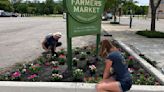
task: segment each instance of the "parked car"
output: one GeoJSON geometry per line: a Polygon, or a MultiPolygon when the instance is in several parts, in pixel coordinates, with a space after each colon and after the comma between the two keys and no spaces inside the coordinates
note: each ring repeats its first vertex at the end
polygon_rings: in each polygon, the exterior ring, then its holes
{"type": "Polygon", "coordinates": [[[0,10],[0,17],[18,17],[18,14],[17,13],[9,12],[5,12],[4,10],[0,10]]]}
{"type": "Polygon", "coordinates": [[[106,13],[102,16],[102,20],[105,20],[103,21],[108,20],[113,18],[113,17],[112,13],[106,13]]]}
{"type": "Polygon", "coordinates": [[[0,16],[3,11],[4,13],[4,10],[0,10],[0,16]]]}
{"type": "Polygon", "coordinates": [[[8,12],[1,12],[0,18],[1,17],[12,17],[12,13],[8,12]]]}
{"type": "Polygon", "coordinates": [[[12,13],[12,17],[18,17],[18,14],[16,13],[12,13]]]}
{"type": "Polygon", "coordinates": [[[66,13],[63,13],[63,19],[66,19],[66,13]]]}

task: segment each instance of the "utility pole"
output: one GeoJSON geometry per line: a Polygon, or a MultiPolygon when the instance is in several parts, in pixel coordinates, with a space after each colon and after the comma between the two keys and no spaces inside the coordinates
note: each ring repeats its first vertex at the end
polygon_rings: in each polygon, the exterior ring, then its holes
{"type": "Polygon", "coordinates": [[[132,13],[132,9],[131,8],[129,9],[130,15],[130,20],[129,27],[132,28],[132,16],[133,18],[132,13]]]}

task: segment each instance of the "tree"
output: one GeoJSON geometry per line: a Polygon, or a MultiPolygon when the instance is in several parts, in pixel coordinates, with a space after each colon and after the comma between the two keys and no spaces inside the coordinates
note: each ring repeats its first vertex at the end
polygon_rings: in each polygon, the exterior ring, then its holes
{"type": "Polygon", "coordinates": [[[54,1],[52,0],[46,0],[44,9],[44,13],[48,15],[49,14],[53,14],[54,10],[54,1]]]}
{"type": "Polygon", "coordinates": [[[161,0],[150,0],[151,14],[151,31],[155,31],[155,27],[157,26],[155,26],[156,22],[156,13],[159,6],[161,2],[161,0]]]}
{"type": "Polygon", "coordinates": [[[62,14],[64,10],[63,7],[63,1],[61,1],[59,0],[59,1],[55,3],[54,12],[54,13],[61,14],[62,14]]]}
{"type": "Polygon", "coordinates": [[[12,5],[9,0],[0,0],[0,10],[11,11],[13,11],[13,9],[12,5]]]}
{"type": "Polygon", "coordinates": [[[27,13],[27,11],[28,5],[25,3],[16,3],[15,2],[14,7],[15,12],[22,13],[20,14],[27,13]]]}
{"type": "Polygon", "coordinates": [[[116,20],[116,15],[118,8],[119,2],[122,0],[107,0],[105,6],[105,11],[108,12],[112,12],[114,16],[114,22],[116,22],[117,18],[116,20]]]}

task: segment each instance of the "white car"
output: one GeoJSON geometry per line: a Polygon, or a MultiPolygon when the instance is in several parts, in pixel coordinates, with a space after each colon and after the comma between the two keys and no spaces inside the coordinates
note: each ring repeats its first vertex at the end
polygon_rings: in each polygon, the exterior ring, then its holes
{"type": "Polygon", "coordinates": [[[63,13],[63,19],[66,19],[66,13],[63,13]]]}
{"type": "Polygon", "coordinates": [[[106,20],[106,21],[113,18],[113,17],[112,13],[107,13],[102,16],[102,20],[106,20]]]}

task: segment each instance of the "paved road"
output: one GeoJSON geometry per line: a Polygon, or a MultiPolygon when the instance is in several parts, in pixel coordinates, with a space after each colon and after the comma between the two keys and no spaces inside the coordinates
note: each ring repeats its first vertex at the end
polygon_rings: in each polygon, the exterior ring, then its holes
{"type": "MultiPolygon", "coordinates": [[[[136,17],[134,18],[133,19],[132,26],[133,30],[137,30],[148,29],[149,30],[151,26],[151,19],[149,18],[146,19],[142,17],[138,18],[136,17]]],[[[163,31],[164,33],[164,19],[159,19],[159,21],[156,21],[156,30],[159,31],[163,31]]],[[[129,17],[124,17],[122,18],[121,19],[121,24],[128,26],[129,24],[129,20],[130,22],[129,17]]]]}
{"type": "MultiPolygon", "coordinates": [[[[42,54],[40,53],[44,51],[43,50],[41,46],[41,43],[44,38],[44,36],[51,32],[51,33],[59,31],[60,32],[63,34],[63,37],[59,40],[64,43],[62,47],[66,47],[66,24],[65,20],[60,17],[52,18],[46,17],[39,17],[23,18],[19,17],[17,18],[0,18],[0,68],[3,68],[12,65],[17,62],[21,62],[30,61],[34,59],[38,56],[42,54]]],[[[89,43],[95,42],[94,41],[95,36],[86,36],[84,37],[86,38],[82,37],[73,38],[73,46],[81,46],[86,45],[89,43]]]]}

